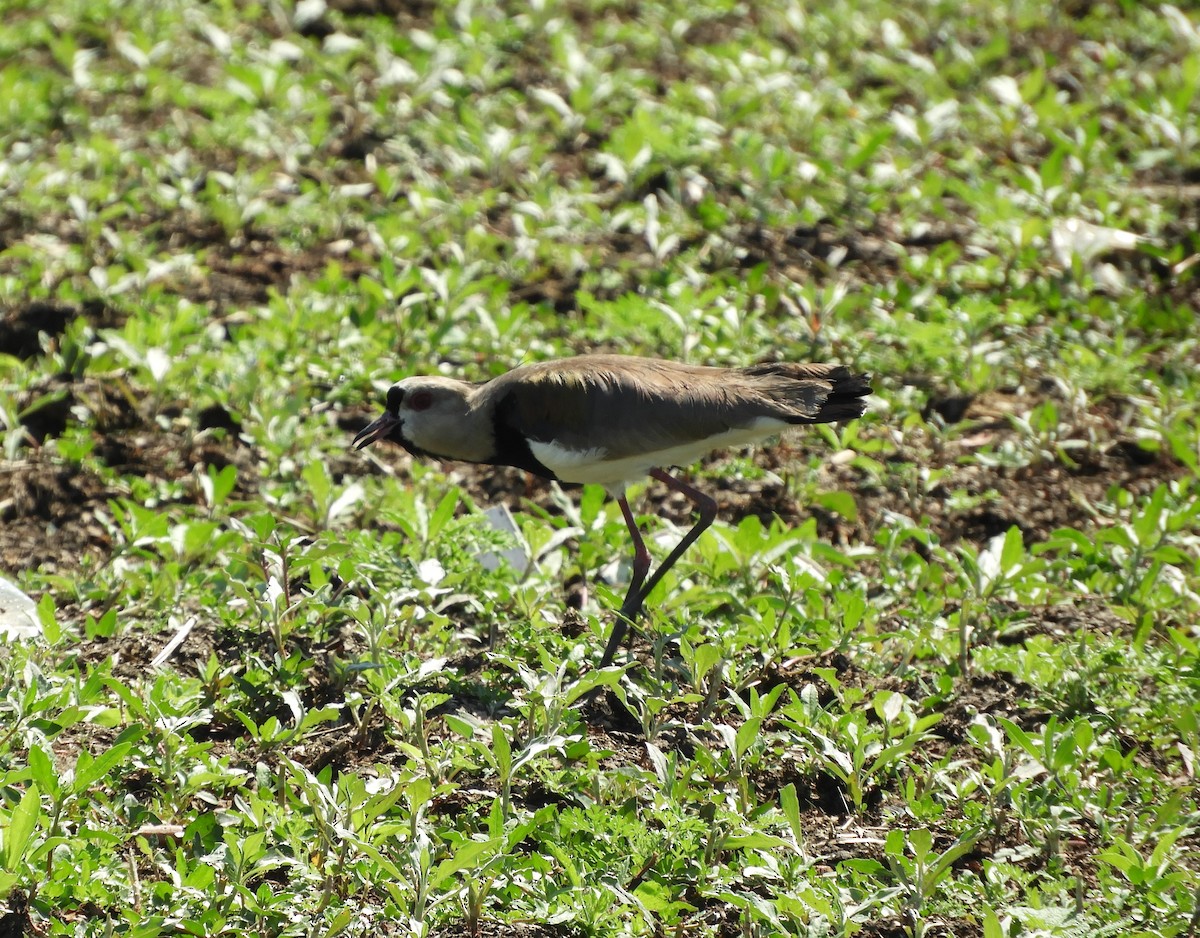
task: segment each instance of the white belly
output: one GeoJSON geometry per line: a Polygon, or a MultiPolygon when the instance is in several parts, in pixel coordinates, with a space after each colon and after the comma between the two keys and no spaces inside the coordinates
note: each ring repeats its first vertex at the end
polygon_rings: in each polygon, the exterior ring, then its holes
{"type": "Polygon", "coordinates": [[[788,427],[785,421],[769,418],[759,418],[753,425],[666,448],[611,459],[606,448],[599,446],[584,450],[567,448],[559,444],[529,441],[530,449],[535,458],[554,473],[557,478],[568,483],[599,484],[614,492],[623,491],[625,487],[645,477],[652,468],[667,466],[688,466],[713,450],[758,442],[788,427]]]}

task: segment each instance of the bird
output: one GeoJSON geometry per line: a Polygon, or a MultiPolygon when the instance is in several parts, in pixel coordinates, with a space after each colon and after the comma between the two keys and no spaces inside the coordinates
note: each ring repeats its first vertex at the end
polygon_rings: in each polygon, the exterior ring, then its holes
{"type": "Polygon", "coordinates": [[[618,503],[635,548],[630,582],[599,666],[611,664],[630,625],[634,625],[648,595],[717,516],[717,503],[709,495],[666,471],[664,467],[687,467],[714,450],[759,442],[792,426],[850,420],[864,415],[871,378],[836,364],[769,362],[743,367],[706,366],[630,355],[587,354],[521,365],[487,381],[473,382],[442,376],[407,376],[387,390],[384,413],[356,434],[351,445],[360,450],[381,439],[397,443],[414,456],[518,468],[564,484],[599,484],[618,503]],[[699,518],[650,576],[651,558],[627,498],[627,488],[649,475],[692,501],[699,518]]]}

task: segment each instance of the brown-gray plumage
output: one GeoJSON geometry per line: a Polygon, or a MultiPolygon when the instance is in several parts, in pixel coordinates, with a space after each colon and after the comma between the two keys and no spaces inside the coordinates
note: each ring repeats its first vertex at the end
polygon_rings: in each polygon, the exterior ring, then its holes
{"type": "Polygon", "coordinates": [[[714,449],[759,441],[793,425],[834,422],[862,416],[870,389],[869,376],[853,374],[842,365],[769,363],[742,368],[708,367],[621,355],[587,355],[521,366],[487,382],[475,384],[442,377],[409,377],[389,388],[385,413],[355,436],[358,449],[382,438],[397,442],[413,454],[520,468],[563,483],[601,483],[618,502],[635,544],[632,581],[600,666],[610,663],[628,622],[637,616],[647,595],[670,567],[715,517],[716,505],[710,497],[662,471],[661,466],[688,465],[714,449]],[[690,497],[701,517],[647,582],[650,558],[625,497],[626,486],[648,474],[690,497]]]}

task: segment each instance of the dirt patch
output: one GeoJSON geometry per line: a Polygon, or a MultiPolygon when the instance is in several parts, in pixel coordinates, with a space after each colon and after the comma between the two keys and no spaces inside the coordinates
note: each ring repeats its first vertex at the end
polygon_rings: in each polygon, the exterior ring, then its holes
{"type": "MultiPolygon", "coordinates": [[[[913,933],[901,918],[889,918],[865,924],[856,934],[865,938],[907,938],[913,933]]],[[[950,929],[944,932],[936,928],[931,928],[923,933],[933,938],[942,938],[942,935],[953,935],[957,938],[978,933],[972,922],[965,931],[950,929]]]]}
{"type": "Polygon", "coordinates": [[[60,374],[34,384],[17,400],[21,410],[20,422],[32,438],[40,444],[49,438],[62,436],[69,426],[87,426],[99,439],[138,427],[144,423],[139,395],[120,374],[107,378],[89,377],[77,380],[68,375],[60,374]]]}
{"type": "Polygon", "coordinates": [[[77,380],[61,374],[32,387],[17,401],[22,410],[21,422],[34,446],[20,460],[0,462],[0,572],[13,573],[43,567],[47,572],[68,573],[87,561],[108,558],[116,549],[117,529],[109,501],[129,497],[131,488],[119,476],[135,476],[151,482],[188,480],[187,497],[198,502],[202,496],[197,479],[206,466],[238,466],[237,497],[251,495],[257,479],[257,454],[235,433],[239,422],[223,408],[212,403],[192,413],[181,404],[156,404],[134,389],[121,375],[77,380]],[[74,463],[52,456],[40,445],[77,427],[89,429],[90,451],[74,463]],[[165,431],[154,417],[167,417],[179,432],[165,431]]]}
{"type": "Polygon", "coordinates": [[[1044,721],[1047,715],[1042,711],[1033,711],[1029,703],[1037,697],[1035,690],[1022,682],[1013,680],[1001,671],[995,674],[971,675],[958,682],[954,693],[946,703],[942,716],[935,729],[938,736],[948,743],[956,745],[966,742],[968,729],[978,715],[994,715],[1010,717],[1020,714],[1018,721],[1023,727],[1031,727],[1044,721]]]}
{"type": "Polygon", "coordinates": [[[172,289],[197,303],[210,303],[220,310],[267,303],[273,293],[286,294],[294,279],[319,275],[335,262],[348,279],[354,279],[366,269],[368,263],[351,254],[365,252],[368,257],[375,255],[365,236],[350,232],[337,244],[321,244],[306,248],[291,248],[277,242],[273,235],[252,229],[231,235],[214,222],[198,223],[188,218],[167,218],[159,226],[158,237],[175,251],[198,251],[204,276],[179,276],[169,284],[172,289]]]}
{"type": "Polygon", "coordinates": [[[6,493],[0,499],[0,570],[11,575],[25,570],[43,567],[49,572],[69,572],[77,570],[86,557],[97,559],[108,556],[112,550],[111,517],[106,506],[111,493],[107,484],[93,475],[48,462],[35,456],[21,461],[0,463],[0,491],[6,493]]]}
{"type": "MultiPolygon", "coordinates": [[[[126,621],[114,636],[82,639],[74,649],[81,663],[95,665],[105,662],[118,677],[129,678],[143,676],[153,669],[151,664],[177,636],[174,632],[149,631],[136,621],[126,621]]],[[[205,661],[220,645],[217,623],[199,615],[192,616],[187,610],[180,609],[177,616],[179,628],[186,631],[186,636],[161,665],[184,673],[194,673],[197,664],[205,661]]],[[[72,610],[68,607],[59,611],[61,615],[71,616],[72,610]]]]}
{"type": "Polygon", "coordinates": [[[61,304],[38,301],[19,307],[12,307],[0,312],[0,354],[10,355],[22,360],[27,360],[43,354],[43,336],[52,351],[57,347],[56,341],[77,318],[83,317],[96,328],[116,328],[124,321],[124,315],[98,300],[89,300],[81,305],[61,304]]]}
{"type": "MultiPolygon", "coordinates": [[[[740,263],[744,269],[765,264],[773,271],[797,281],[811,280],[814,273],[819,275],[850,269],[861,281],[874,283],[895,277],[908,254],[928,251],[946,243],[966,244],[974,229],[966,224],[949,224],[941,220],[903,225],[897,220],[881,217],[865,230],[827,220],[786,230],[751,227],[740,232],[733,240],[743,251],[740,263]]],[[[968,217],[963,209],[956,217],[968,217]]]]}
{"type": "Polygon", "coordinates": [[[213,253],[207,259],[208,275],[194,284],[193,298],[199,301],[219,300],[226,305],[252,305],[266,302],[273,291],[285,294],[294,276],[321,270],[329,259],[323,251],[294,253],[281,251],[273,245],[252,240],[247,242],[243,252],[235,254],[213,253]]]}
{"type": "Polygon", "coordinates": [[[478,931],[470,932],[464,920],[433,929],[430,933],[431,938],[462,938],[467,935],[480,938],[567,938],[576,934],[577,930],[573,927],[560,927],[529,922],[515,922],[481,921],[478,926],[478,931]]]}
{"type": "MultiPolygon", "coordinates": [[[[980,466],[958,467],[921,502],[921,511],[944,544],[951,544],[961,540],[982,543],[1016,526],[1028,543],[1045,541],[1057,528],[1069,527],[1087,531],[1104,522],[1094,507],[1106,501],[1111,488],[1122,488],[1137,496],[1149,495],[1159,483],[1186,475],[1186,468],[1165,457],[1154,457],[1147,465],[1143,451],[1121,440],[1105,448],[1073,452],[1074,465],[1044,462],[1013,469],[999,468],[990,471],[980,466]],[[985,503],[955,511],[951,497],[956,494],[966,504],[979,498],[985,503]]],[[[870,506],[875,513],[888,503],[884,496],[870,506]]]]}
{"type": "Polygon", "coordinates": [[[386,16],[396,18],[399,25],[408,28],[419,25],[428,25],[437,7],[434,3],[423,0],[329,0],[329,8],[348,16],[386,16]]]}

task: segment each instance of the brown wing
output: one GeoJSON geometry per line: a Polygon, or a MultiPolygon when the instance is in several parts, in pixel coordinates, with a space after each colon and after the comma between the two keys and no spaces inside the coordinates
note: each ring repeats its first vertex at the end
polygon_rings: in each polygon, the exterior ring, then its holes
{"type": "Polygon", "coordinates": [[[578,450],[602,449],[613,459],[661,450],[751,426],[762,417],[793,423],[822,422],[862,414],[862,401],[827,416],[823,410],[828,401],[842,399],[837,390],[843,382],[853,381],[856,398],[870,391],[864,379],[854,379],[840,366],[810,365],[762,365],[744,369],[724,369],[633,357],[598,355],[572,358],[520,367],[486,384],[478,394],[496,406],[498,437],[505,432],[578,450]]]}

